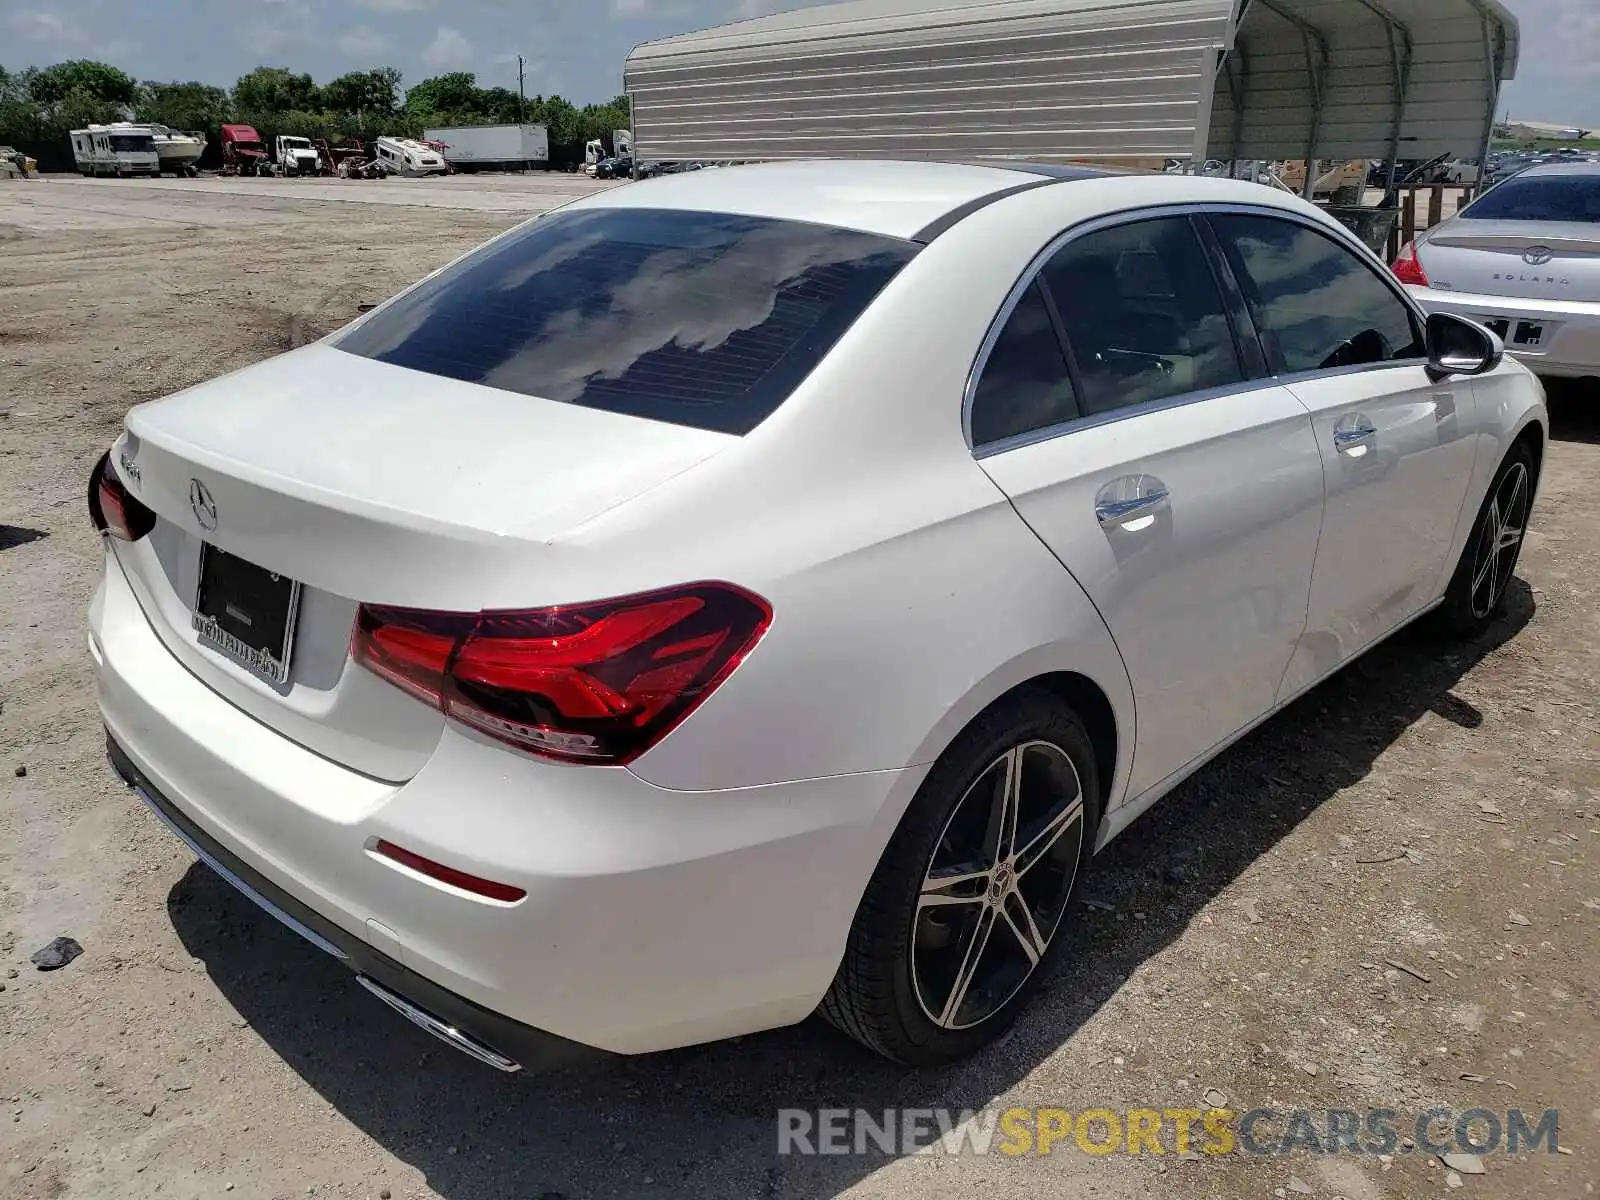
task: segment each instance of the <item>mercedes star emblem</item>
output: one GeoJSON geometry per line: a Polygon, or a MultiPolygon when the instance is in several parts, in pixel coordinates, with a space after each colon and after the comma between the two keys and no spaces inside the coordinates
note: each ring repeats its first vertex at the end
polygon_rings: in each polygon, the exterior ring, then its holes
{"type": "Polygon", "coordinates": [[[192,478],[189,490],[190,503],[197,521],[202,529],[209,532],[216,528],[218,519],[216,504],[209,491],[203,483],[196,478],[192,478]]]}

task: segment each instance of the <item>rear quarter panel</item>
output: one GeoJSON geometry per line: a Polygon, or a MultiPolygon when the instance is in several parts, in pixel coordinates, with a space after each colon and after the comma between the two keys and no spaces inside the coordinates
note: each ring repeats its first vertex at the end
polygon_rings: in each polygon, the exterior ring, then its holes
{"type": "Polygon", "coordinates": [[[850,551],[758,586],[774,608],[773,626],[749,658],[686,722],[632,766],[636,774],[659,786],[687,790],[720,789],[921,764],[934,760],[970,720],[1006,691],[1038,675],[1064,670],[1083,674],[1102,687],[1118,714],[1124,752],[1132,746],[1132,696],[1120,657],[1099,615],[1073,580],[1002,498],[981,508],[850,551]]]}

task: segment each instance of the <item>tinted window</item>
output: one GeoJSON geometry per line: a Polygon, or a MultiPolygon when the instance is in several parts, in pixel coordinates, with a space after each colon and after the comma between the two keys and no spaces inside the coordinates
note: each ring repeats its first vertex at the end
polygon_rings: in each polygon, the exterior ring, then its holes
{"type": "Polygon", "coordinates": [[[150,151],[154,149],[153,137],[147,135],[112,135],[109,140],[111,149],[115,151],[129,152],[150,151]]]}
{"type": "Polygon", "coordinates": [[[1365,261],[1330,237],[1289,221],[1244,215],[1212,215],[1212,221],[1248,300],[1274,372],[1289,373],[1420,358],[1425,356],[1421,329],[1413,314],[1365,261]]]}
{"type": "Polygon", "coordinates": [[[1079,415],[1059,337],[1037,284],[1028,286],[993,345],[974,394],[971,417],[973,445],[978,446],[1071,420],[1079,415]]]}
{"type": "Polygon", "coordinates": [[[716,431],[746,433],[780,405],[918,248],[911,243],[826,226],[722,214],[618,208],[553,214],[500,238],[417,288],[339,339],[338,348],[390,364],[539,397],[716,431]]]}
{"type": "Polygon", "coordinates": [[[1460,214],[1466,219],[1568,222],[1600,222],[1600,174],[1588,175],[1515,177],[1495,186],[1460,214]]]}
{"type": "Polygon", "coordinates": [[[1079,375],[1084,411],[1093,414],[1241,381],[1244,376],[1216,280],[1192,226],[1183,217],[1141,221],[1093,233],[1068,243],[1044,268],[1043,276],[1059,311],[1079,375]]]}

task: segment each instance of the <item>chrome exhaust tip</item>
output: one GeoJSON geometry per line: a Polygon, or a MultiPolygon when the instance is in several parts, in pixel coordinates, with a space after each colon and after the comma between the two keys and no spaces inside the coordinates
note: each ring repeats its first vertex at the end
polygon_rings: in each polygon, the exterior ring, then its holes
{"type": "Polygon", "coordinates": [[[522,1069],[521,1064],[468,1035],[366,975],[359,974],[355,977],[361,986],[420,1028],[459,1051],[502,1072],[515,1073],[522,1069]]]}

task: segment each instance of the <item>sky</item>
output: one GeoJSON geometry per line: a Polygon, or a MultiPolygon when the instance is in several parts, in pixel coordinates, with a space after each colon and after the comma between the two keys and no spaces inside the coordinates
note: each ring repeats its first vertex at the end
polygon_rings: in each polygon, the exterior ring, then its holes
{"type": "MultiPolygon", "coordinates": [[[[559,93],[578,104],[607,100],[621,91],[621,65],[630,48],[643,41],[806,4],[801,0],[0,0],[0,64],[12,69],[86,56],[111,62],[143,80],[195,80],[226,86],[256,65],[282,65],[309,72],[321,83],[349,70],[389,64],[401,70],[407,85],[446,71],[475,71],[481,86],[517,86],[516,55],[525,57],[528,95],[559,93]]],[[[1517,118],[1600,127],[1600,0],[1501,0],[1520,18],[1523,40],[1519,77],[1507,87],[1500,110],[1517,118]]]]}

